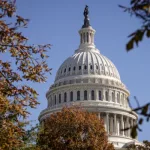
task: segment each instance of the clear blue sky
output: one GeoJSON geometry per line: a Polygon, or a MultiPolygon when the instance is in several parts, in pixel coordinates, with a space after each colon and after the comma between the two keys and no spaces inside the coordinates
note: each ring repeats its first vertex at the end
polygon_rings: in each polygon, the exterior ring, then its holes
{"type": "MultiPolygon", "coordinates": [[[[29,25],[27,29],[23,30],[23,33],[30,39],[30,43],[39,44],[44,44],[49,43],[53,45],[48,53],[49,57],[48,62],[50,67],[53,68],[52,75],[48,77],[47,83],[41,84],[33,84],[33,87],[36,88],[40,95],[39,100],[41,104],[35,110],[31,110],[31,120],[37,120],[40,111],[47,107],[47,101],[45,95],[50,85],[53,83],[57,69],[61,64],[67,57],[72,55],[79,45],[79,38],[78,31],[81,27],[83,23],[83,11],[86,4],[89,5],[90,15],[90,22],[93,28],[96,29],[95,42],[97,47],[101,52],[104,55],[111,59],[118,69],[120,73],[122,80],[131,92],[131,100],[136,95],[139,100],[141,105],[149,101],[150,99],[150,87],[149,89],[150,81],[150,66],[149,68],[150,60],[150,42],[146,39],[139,47],[128,53],[125,50],[125,45],[128,40],[127,37],[129,34],[139,27],[141,22],[128,14],[123,12],[118,6],[118,4],[128,5],[129,0],[110,0],[112,1],[104,0],[77,0],[73,1],[67,0],[54,0],[56,1],[48,0],[17,0],[17,8],[18,6],[17,14],[30,19],[29,25]]],[[[150,123],[146,123],[142,126],[143,132],[139,132],[139,140],[150,139],[149,129],[150,123]]]]}

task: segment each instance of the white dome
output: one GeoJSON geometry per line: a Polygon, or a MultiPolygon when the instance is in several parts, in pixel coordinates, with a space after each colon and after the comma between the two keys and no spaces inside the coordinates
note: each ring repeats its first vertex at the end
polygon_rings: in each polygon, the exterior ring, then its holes
{"type": "Polygon", "coordinates": [[[92,48],[92,49],[87,48],[83,50],[77,50],[74,55],[66,59],[60,67],[57,72],[57,74],[55,80],[56,81],[60,79],[65,78],[70,76],[87,75],[97,75],[100,77],[109,77],[120,80],[120,76],[117,69],[113,63],[106,57],[101,54],[100,53],[98,49],[92,48]]]}
{"type": "Polygon", "coordinates": [[[100,119],[101,117],[104,121],[104,125],[108,135],[109,142],[113,143],[116,148],[120,148],[133,141],[130,135],[131,130],[120,131],[121,129],[125,129],[134,125],[138,118],[137,114],[131,111],[131,109],[128,103],[129,92],[121,80],[117,69],[113,63],[106,57],[101,54],[99,50],[95,47],[94,38],[95,30],[90,26],[89,22],[88,17],[85,17],[83,28],[79,31],[80,37],[80,43],[79,48],[75,51],[74,55],[66,59],[62,64],[58,70],[57,73],[54,84],[51,85],[46,95],[48,103],[47,108],[43,110],[40,114],[39,119],[41,121],[43,120],[53,113],[60,111],[64,106],[79,105],[89,111],[97,114],[100,119]]]}

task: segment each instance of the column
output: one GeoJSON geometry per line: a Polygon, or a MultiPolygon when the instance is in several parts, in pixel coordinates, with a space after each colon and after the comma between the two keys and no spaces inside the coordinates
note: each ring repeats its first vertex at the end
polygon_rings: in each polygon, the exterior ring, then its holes
{"type": "Polygon", "coordinates": [[[91,42],[90,33],[88,31],[88,33],[89,45],[91,42]]]}
{"type": "Polygon", "coordinates": [[[80,91],[80,101],[83,101],[84,99],[84,90],[82,88],[80,91]]]}
{"type": "Polygon", "coordinates": [[[88,96],[88,100],[91,100],[91,90],[88,89],[87,92],[88,96]]]}
{"type": "Polygon", "coordinates": [[[106,101],[105,96],[105,90],[103,88],[102,93],[102,100],[105,101],[106,101]]]}
{"type": "Polygon", "coordinates": [[[95,91],[95,99],[98,100],[99,100],[99,94],[97,88],[95,91]]]}
{"type": "Polygon", "coordinates": [[[115,91],[114,93],[115,97],[114,95],[115,99],[114,102],[117,103],[117,92],[115,91]]]}
{"type": "Polygon", "coordinates": [[[113,133],[113,128],[114,130],[113,121],[113,117],[110,117],[110,131],[112,135],[113,133]]]}
{"type": "Polygon", "coordinates": [[[84,43],[84,33],[82,31],[82,43],[84,43]]]}
{"type": "Polygon", "coordinates": [[[106,113],[106,120],[107,132],[109,135],[109,113],[106,113]]]}
{"type": "Polygon", "coordinates": [[[109,102],[112,101],[111,96],[111,92],[109,88],[108,91],[108,100],[109,102]]]}
{"type": "Polygon", "coordinates": [[[67,101],[65,102],[70,102],[70,91],[65,92],[67,93],[67,101]]]}
{"type": "Polygon", "coordinates": [[[114,114],[114,135],[116,135],[116,130],[117,132],[116,128],[117,130],[117,123],[116,114],[114,114]]]}
{"type": "Polygon", "coordinates": [[[73,101],[77,101],[77,91],[75,90],[73,90],[73,101]]]}
{"type": "Polygon", "coordinates": [[[121,126],[122,134],[124,137],[124,124],[123,115],[121,115],[121,126]]]}
{"type": "Polygon", "coordinates": [[[101,116],[100,118],[100,112],[98,112],[98,117],[100,121],[101,116]]]}
{"type": "Polygon", "coordinates": [[[127,133],[127,137],[129,137],[130,133],[129,135],[130,131],[129,127],[130,129],[129,124],[129,117],[127,117],[126,123],[126,125],[127,123],[126,128],[128,128],[127,133]]]}

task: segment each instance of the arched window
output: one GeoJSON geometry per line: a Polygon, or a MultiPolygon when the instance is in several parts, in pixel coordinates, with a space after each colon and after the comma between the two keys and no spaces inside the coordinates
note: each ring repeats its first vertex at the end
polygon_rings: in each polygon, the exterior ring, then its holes
{"type": "MultiPolygon", "coordinates": [[[[55,97],[55,104],[56,106],[56,102],[57,98],[56,100],[56,94],[55,97]]],[[[52,103],[52,105],[53,105],[53,104],[52,103]]]]}
{"type": "Polygon", "coordinates": [[[106,90],[105,94],[105,98],[107,102],[108,100],[108,92],[106,90]]]}
{"type": "Polygon", "coordinates": [[[73,101],[73,92],[71,90],[70,95],[70,101],[73,101]]]}
{"type": "Polygon", "coordinates": [[[120,100],[119,93],[117,93],[117,103],[120,103],[120,100]]]}
{"type": "Polygon", "coordinates": [[[113,91],[112,94],[112,101],[115,102],[115,95],[113,91]]]}
{"type": "Polygon", "coordinates": [[[79,66],[79,70],[81,70],[81,66],[79,66]]]}
{"type": "Polygon", "coordinates": [[[91,100],[94,100],[95,98],[94,94],[94,90],[92,90],[91,93],[91,100]]]}
{"type": "Polygon", "coordinates": [[[75,65],[73,69],[75,72],[76,68],[75,65]]]}
{"type": "Polygon", "coordinates": [[[84,100],[87,100],[87,91],[85,89],[84,94],[84,100]]]}
{"type": "Polygon", "coordinates": [[[64,102],[68,101],[67,100],[67,93],[65,91],[64,96],[64,102]]]}
{"type": "Polygon", "coordinates": [[[86,64],[84,67],[85,71],[87,68],[86,64]]]}
{"type": "Polygon", "coordinates": [[[91,64],[90,67],[91,71],[93,68],[91,64]]]}
{"type": "Polygon", "coordinates": [[[68,71],[70,72],[71,68],[69,67],[68,71]]]}
{"type": "Polygon", "coordinates": [[[77,100],[80,100],[80,91],[77,91],[77,100]]]}
{"type": "Polygon", "coordinates": [[[61,103],[61,94],[59,94],[59,103],[61,103]]]}
{"type": "Polygon", "coordinates": [[[98,65],[96,65],[96,69],[98,70],[98,65]]]}
{"type": "Polygon", "coordinates": [[[102,94],[100,90],[99,93],[99,100],[102,100],[102,94]]]}
{"type": "Polygon", "coordinates": [[[124,105],[124,94],[122,94],[122,105],[124,105]]]}

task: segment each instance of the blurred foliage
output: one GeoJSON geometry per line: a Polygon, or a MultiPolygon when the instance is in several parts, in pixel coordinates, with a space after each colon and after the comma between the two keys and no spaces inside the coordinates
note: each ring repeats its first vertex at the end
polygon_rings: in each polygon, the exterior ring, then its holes
{"type": "MultiPolygon", "coordinates": [[[[142,42],[144,37],[150,38],[150,0],[130,0],[130,6],[128,7],[120,5],[118,6],[120,7],[125,11],[123,12],[127,12],[132,16],[134,16],[141,21],[142,21],[142,25],[135,31],[128,36],[130,39],[126,45],[126,50],[128,51],[133,50],[135,44],[137,47],[139,44],[139,42],[142,42]]],[[[149,122],[150,116],[150,103],[148,103],[142,106],[140,106],[139,102],[135,96],[135,99],[137,103],[137,108],[133,108],[133,112],[134,111],[140,116],[139,120],[135,126],[131,128],[133,129],[132,130],[131,134],[134,139],[137,135],[137,128],[139,131],[143,131],[140,128],[140,124],[141,126],[145,118],[147,122],[149,122]]]]}
{"type": "Polygon", "coordinates": [[[135,145],[133,144],[128,146],[127,149],[130,150],[150,150],[150,142],[148,141],[143,141],[143,145],[135,145]]]}
{"type": "Polygon", "coordinates": [[[42,150],[114,150],[114,149],[113,145],[108,143],[108,138],[105,130],[103,121],[98,119],[98,118],[95,114],[87,112],[79,107],[75,106],[68,108],[66,107],[61,110],[61,112],[54,113],[43,121],[43,126],[40,131],[38,137],[37,144],[41,149],[42,150]]]}
{"type": "Polygon", "coordinates": [[[131,0],[130,3],[130,7],[128,7],[120,5],[118,6],[120,7],[125,11],[123,12],[127,12],[131,14],[129,15],[134,15],[135,17],[141,21],[142,21],[142,23],[141,27],[132,33],[128,36],[130,39],[126,46],[126,50],[129,51],[133,49],[134,48],[134,44],[136,44],[138,47],[139,42],[141,42],[142,41],[144,36],[147,36],[145,37],[150,38],[150,1],[148,0],[131,0]]]}
{"type": "Polygon", "coordinates": [[[25,143],[24,142],[24,137],[26,133],[25,126],[29,123],[26,121],[29,114],[26,108],[35,108],[38,103],[37,98],[38,94],[34,88],[30,87],[30,82],[40,83],[46,81],[46,74],[51,72],[46,62],[47,57],[46,53],[50,46],[49,44],[45,45],[28,45],[28,39],[22,34],[21,29],[26,28],[29,20],[22,17],[16,14],[16,6],[15,1],[11,0],[0,0],[0,54],[2,57],[0,57],[0,150],[10,150],[22,147],[25,143]],[[1,59],[5,55],[11,57],[12,63],[8,58],[7,60],[1,59]]]}

